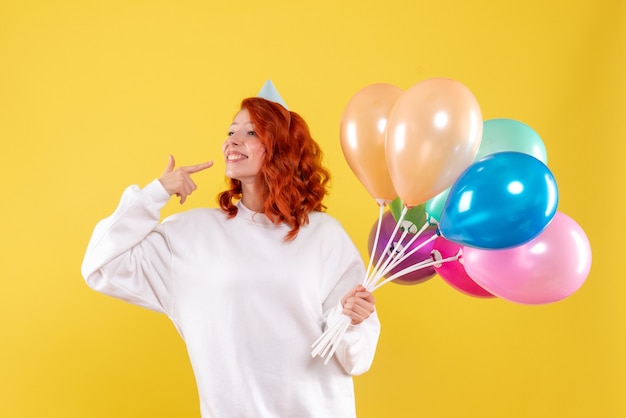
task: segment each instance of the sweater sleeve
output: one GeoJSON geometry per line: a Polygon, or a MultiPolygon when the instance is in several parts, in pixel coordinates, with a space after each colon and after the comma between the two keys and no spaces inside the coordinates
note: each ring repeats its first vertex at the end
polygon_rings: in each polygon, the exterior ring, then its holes
{"type": "MultiPolygon", "coordinates": [[[[328,275],[335,278],[332,288],[323,303],[326,327],[330,326],[345,317],[341,301],[342,297],[355,286],[362,283],[365,277],[365,270],[361,256],[347,234],[342,230],[342,236],[333,238],[333,251],[327,255],[328,275]]],[[[376,311],[368,319],[357,325],[349,325],[334,354],[337,360],[349,375],[360,375],[369,370],[372,365],[380,333],[380,324],[376,311]]]]}
{"type": "MultiPolygon", "coordinates": [[[[354,376],[362,374],[369,370],[373,362],[380,333],[380,323],[376,311],[374,311],[371,316],[360,324],[356,325],[349,325],[338,346],[334,355],[347,373],[354,376]]],[[[333,312],[329,321],[332,322],[340,319],[343,315],[341,303],[339,304],[336,311],[333,312]]]]}
{"type": "Polygon", "coordinates": [[[171,253],[163,227],[159,227],[160,211],[170,197],[157,179],[142,189],[135,185],[127,188],[124,192],[117,208],[112,215],[102,220],[96,225],[86,251],[81,268],[82,274],[88,286],[97,291],[152,310],[169,314],[171,308],[172,290],[170,268],[171,253]]]}

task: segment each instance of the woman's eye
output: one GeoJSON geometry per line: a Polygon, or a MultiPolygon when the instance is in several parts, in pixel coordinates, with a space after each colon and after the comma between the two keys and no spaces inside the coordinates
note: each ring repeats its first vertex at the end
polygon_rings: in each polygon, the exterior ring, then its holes
{"type": "Polygon", "coordinates": [[[255,131],[248,131],[247,135],[248,134],[250,136],[254,136],[256,135],[255,131]]]}
{"type": "Polygon", "coordinates": [[[230,137],[231,136],[235,133],[231,131],[229,131],[227,135],[230,137]]]}

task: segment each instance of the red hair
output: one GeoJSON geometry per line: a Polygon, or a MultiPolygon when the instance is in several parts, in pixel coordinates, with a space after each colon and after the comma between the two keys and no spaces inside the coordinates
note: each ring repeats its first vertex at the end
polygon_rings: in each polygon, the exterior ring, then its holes
{"type": "MultiPolygon", "coordinates": [[[[328,192],[329,171],[321,165],[323,154],[319,146],[311,136],[308,126],[302,117],[296,113],[289,111],[279,104],[260,98],[247,98],[242,101],[241,108],[247,110],[254,125],[256,134],[266,148],[266,155],[259,174],[264,184],[264,214],[275,224],[284,223],[291,227],[284,240],[295,239],[300,227],[308,223],[308,214],[313,211],[323,211],[327,208],[321,203],[328,192]]],[[[232,218],[237,214],[237,207],[233,204],[233,199],[241,199],[242,195],[241,181],[230,178],[230,189],[219,193],[218,200],[221,208],[232,218]]]]}

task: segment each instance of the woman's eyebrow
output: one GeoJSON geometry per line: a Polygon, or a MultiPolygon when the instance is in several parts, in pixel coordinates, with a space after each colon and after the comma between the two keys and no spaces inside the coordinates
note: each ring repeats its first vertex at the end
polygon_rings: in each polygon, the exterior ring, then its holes
{"type": "MultiPolygon", "coordinates": [[[[254,128],[254,123],[250,121],[248,121],[244,123],[243,122],[243,126],[249,126],[253,128],[254,128]]],[[[235,126],[239,126],[239,124],[235,122],[233,122],[229,127],[229,128],[235,126]]]]}

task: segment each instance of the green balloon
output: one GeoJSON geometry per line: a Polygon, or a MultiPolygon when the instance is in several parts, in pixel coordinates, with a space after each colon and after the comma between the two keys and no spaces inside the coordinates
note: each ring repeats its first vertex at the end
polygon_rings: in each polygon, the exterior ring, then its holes
{"type": "Polygon", "coordinates": [[[450,187],[439,194],[432,198],[427,201],[426,204],[425,210],[428,215],[433,218],[438,222],[440,222],[442,213],[449,193],[450,191],[450,187]]]}
{"type": "MultiPolygon", "coordinates": [[[[426,213],[426,204],[420,204],[420,205],[412,207],[406,213],[402,224],[402,228],[408,227],[409,232],[415,233],[423,227],[427,220],[426,213]]],[[[404,208],[404,204],[400,198],[396,198],[389,204],[389,208],[393,217],[397,222],[400,217],[404,208]]]]}
{"type": "Polygon", "coordinates": [[[513,151],[527,154],[533,156],[547,165],[547,152],[543,142],[539,135],[529,126],[521,122],[510,119],[501,118],[484,121],[482,139],[474,161],[477,161],[487,155],[498,152],[513,151]]]}

